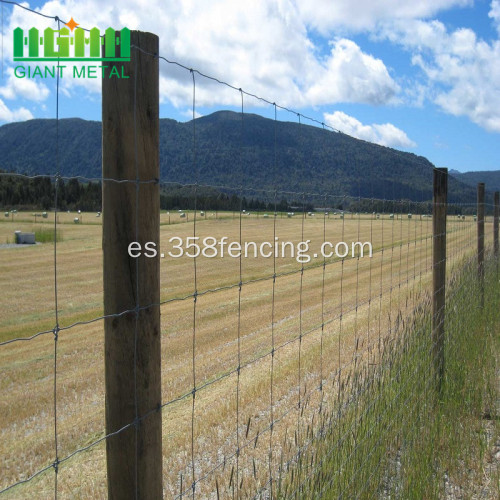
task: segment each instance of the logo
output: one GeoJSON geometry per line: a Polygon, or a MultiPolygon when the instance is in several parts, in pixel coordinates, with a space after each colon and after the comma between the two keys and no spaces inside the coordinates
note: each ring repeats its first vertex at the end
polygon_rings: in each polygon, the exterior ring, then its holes
{"type": "MultiPolygon", "coordinates": [[[[57,66],[17,66],[14,73],[17,78],[53,77],[57,75],[63,77],[64,62],[109,63],[130,61],[130,30],[124,26],[119,32],[110,27],[106,29],[103,36],[97,27],[85,31],[72,19],[60,29],[45,28],[41,33],[37,28],[33,27],[26,32],[20,27],[15,28],[13,34],[13,61],[18,63],[33,62],[41,63],[58,62],[57,66]]],[[[109,77],[128,78],[123,72],[123,66],[120,73],[117,66],[101,64],[103,65],[85,65],[81,68],[73,67],[73,78],[96,78],[100,75],[109,77]]]]}
{"type": "Polygon", "coordinates": [[[44,29],[42,37],[37,28],[30,28],[26,37],[23,28],[14,29],[14,62],[43,61],[57,61],[62,59],[66,61],[104,61],[108,62],[119,61],[130,61],[130,29],[124,28],[118,33],[112,28],[106,28],[103,38],[98,28],[93,28],[87,33],[83,28],[77,28],[78,24],[72,19],[59,30],[48,28],[44,29]],[[102,49],[104,45],[104,57],[102,57],[102,49]]]}

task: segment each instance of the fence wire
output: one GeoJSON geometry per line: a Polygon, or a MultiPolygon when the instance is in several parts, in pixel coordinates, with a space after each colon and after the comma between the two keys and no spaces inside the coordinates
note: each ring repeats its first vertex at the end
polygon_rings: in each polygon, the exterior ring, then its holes
{"type": "MultiPolygon", "coordinates": [[[[135,314],[135,360],[137,356],[139,312],[159,305],[162,315],[162,366],[163,474],[165,498],[389,498],[404,494],[398,488],[403,473],[405,448],[418,437],[404,434],[404,409],[411,405],[413,413],[425,412],[433,391],[429,308],[432,298],[433,242],[431,200],[415,200],[409,185],[407,199],[396,198],[394,185],[387,185],[387,199],[334,192],[307,192],[284,190],[277,184],[279,112],[294,114],[300,127],[299,142],[303,140],[304,121],[329,129],[324,123],[157,54],[145,54],[187,72],[192,77],[192,184],[154,179],[117,179],[60,176],[59,141],[54,153],[55,173],[47,176],[0,173],[0,182],[10,177],[24,182],[47,177],[54,183],[53,316],[43,300],[34,307],[45,321],[32,320],[29,312],[16,313],[14,322],[1,329],[0,355],[6,366],[2,394],[16,389],[31,395],[20,417],[15,414],[20,408],[7,396],[1,433],[6,443],[1,452],[5,465],[0,482],[0,496],[7,498],[38,496],[68,497],[73,492],[92,498],[106,495],[106,476],[103,443],[134,427],[136,435],[136,486],[138,470],[137,426],[159,408],[141,415],[137,407],[137,370],[129,375],[135,379],[135,419],[120,429],[107,435],[103,423],[103,366],[91,361],[92,379],[100,389],[79,383],[80,353],[101,351],[104,320],[135,314]],[[69,304],[63,290],[78,298],[70,286],[75,274],[57,237],[73,222],[59,209],[58,182],[74,179],[88,182],[133,183],[137,192],[135,210],[139,214],[139,191],[142,184],[159,183],[161,187],[193,188],[193,209],[161,215],[162,247],[175,233],[200,238],[214,234],[232,237],[240,246],[254,238],[260,243],[286,241],[297,243],[310,240],[316,249],[333,241],[370,241],[374,245],[372,258],[364,258],[359,251],[351,256],[324,256],[301,262],[290,256],[282,258],[273,250],[270,259],[244,259],[241,251],[233,264],[220,259],[185,258],[163,264],[160,303],[141,306],[137,281],[135,308],[104,315],[99,305],[69,304]],[[196,128],[197,90],[201,80],[223,85],[241,96],[241,155],[243,159],[247,100],[254,99],[271,108],[274,115],[272,158],[274,189],[199,183],[199,133],[196,128]],[[199,189],[208,187],[236,197],[237,210],[223,211],[206,206],[199,189]],[[295,212],[278,209],[281,197],[300,200],[295,212]],[[251,195],[263,203],[258,209],[244,209],[245,195],[251,195]],[[51,375],[39,367],[40,360],[51,363],[51,375]],[[51,380],[51,394],[37,382],[51,380]],[[415,342],[419,335],[428,341],[415,342]],[[44,327],[52,319],[54,327],[44,327]]],[[[447,308],[458,296],[463,307],[477,286],[461,280],[461,270],[475,257],[476,243],[475,203],[449,203],[446,234],[448,285],[458,284],[447,297],[447,308]]],[[[55,121],[59,137],[59,82],[57,78],[55,121]]],[[[486,231],[486,252],[492,252],[492,231],[486,231]]],[[[417,167],[425,165],[419,158],[403,157],[417,167]]],[[[18,214],[15,221],[24,227],[31,223],[18,214]]],[[[137,168],[137,123],[134,118],[136,155],[133,160],[137,168]]],[[[360,177],[361,166],[350,160],[360,177]]],[[[454,338],[445,347],[453,350],[454,338]]],[[[60,29],[60,17],[52,18],[60,29]]],[[[494,206],[486,203],[487,214],[494,206]]]]}

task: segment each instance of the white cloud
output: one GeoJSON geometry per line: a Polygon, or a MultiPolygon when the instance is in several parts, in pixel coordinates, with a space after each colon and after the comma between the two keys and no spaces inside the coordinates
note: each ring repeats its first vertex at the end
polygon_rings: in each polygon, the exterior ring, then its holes
{"type": "MultiPolygon", "coordinates": [[[[180,113],[183,116],[188,120],[192,120],[193,118],[193,110],[188,108],[180,113]]],[[[197,118],[203,117],[204,115],[200,113],[195,110],[194,117],[197,118]]]]}
{"type": "Polygon", "coordinates": [[[369,0],[359,0],[355,1],[349,0],[296,0],[299,11],[307,25],[326,35],[337,29],[362,31],[372,29],[378,24],[394,19],[408,20],[433,16],[439,12],[454,7],[463,7],[473,5],[473,0],[426,0],[412,1],[390,0],[379,1],[369,0]]]}
{"type": "Polygon", "coordinates": [[[416,147],[416,143],[409,138],[405,132],[389,123],[365,125],[355,118],[340,111],[337,111],[331,114],[325,113],[324,116],[325,123],[334,128],[344,133],[357,138],[385,146],[394,147],[412,148],[416,147]]]}
{"type": "Polygon", "coordinates": [[[28,120],[34,118],[30,111],[23,107],[18,108],[14,110],[9,109],[6,105],[3,100],[0,99],[0,122],[8,122],[23,121],[28,120]]]}
{"type": "Polygon", "coordinates": [[[390,102],[401,89],[391,77],[383,61],[365,53],[352,40],[341,39],[334,42],[330,56],[320,70],[315,82],[306,92],[307,100],[315,104],[325,104],[337,102],[351,102],[375,104],[384,104],[390,102]]]}
{"type": "Polygon", "coordinates": [[[486,41],[479,39],[471,29],[459,29],[449,32],[440,21],[413,21],[404,23],[393,23],[385,28],[384,34],[389,40],[402,45],[412,53],[412,63],[421,69],[432,89],[432,97],[435,103],[446,112],[456,116],[465,116],[475,123],[489,131],[500,132],[500,49],[500,40],[486,41]]]}
{"type": "MultiPolygon", "coordinates": [[[[72,17],[84,27],[97,26],[101,28],[126,25],[130,28],[160,34],[160,54],[273,101],[295,108],[341,102],[385,103],[393,100],[400,89],[390,76],[382,60],[367,54],[355,43],[344,38],[333,42],[331,54],[324,60],[308,36],[308,27],[295,0],[255,0],[243,3],[230,0],[174,0],[167,2],[160,0],[123,0],[118,7],[95,0],[87,0],[85,4],[61,0],[51,0],[40,9],[46,15],[59,15],[64,21],[72,17]]],[[[192,80],[189,72],[167,63],[160,62],[160,90],[162,102],[169,101],[179,108],[185,107],[192,99],[192,80]]],[[[197,104],[201,106],[218,105],[239,105],[240,93],[196,76],[197,104]]],[[[42,18],[15,7],[14,13],[5,31],[10,34],[15,26],[55,27],[54,21],[42,18]]],[[[84,87],[87,92],[100,94],[100,82],[62,78],[60,89],[74,95],[84,87]]],[[[245,106],[258,105],[257,101],[245,98],[245,106]]],[[[12,45],[5,46],[5,54],[12,54],[12,45]]],[[[354,17],[358,9],[351,9],[354,17]]]]}
{"type": "Polygon", "coordinates": [[[15,76],[13,67],[6,70],[8,77],[4,86],[0,87],[0,96],[6,99],[13,100],[19,97],[36,102],[41,102],[47,99],[50,93],[46,85],[37,79],[26,78],[19,78],[15,76]]]}
{"type": "Polygon", "coordinates": [[[496,28],[500,35],[500,0],[492,0],[490,7],[490,11],[488,15],[493,21],[494,24],[496,28]]]}
{"type": "Polygon", "coordinates": [[[404,89],[405,99],[406,104],[413,107],[422,108],[426,102],[432,96],[432,91],[428,85],[418,82],[413,81],[409,81],[404,89]]]}
{"type": "MultiPolygon", "coordinates": [[[[451,32],[440,22],[420,20],[446,9],[472,5],[473,0],[423,0],[419,2],[352,0],[257,0],[242,3],[231,0],[173,0],[167,3],[160,0],[123,0],[119,6],[88,0],[85,4],[64,0],[50,0],[41,9],[45,15],[59,15],[63,19],[73,18],[83,26],[123,26],[158,33],[160,37],[160,54],[261,96],[294,109],[345,102],[375,105],[400,103],[402,95],[421,106],[426,98],[434,100],[445,112],[465,116],[489,130],[499,130],[500,103],[497,90],[500,86],[500,56],[498,42],[487,43],[478,39],[472,30],[464,29],[451,32]],[[375,28],[382,37],[407,48],[415,65],[421,68],[424,80],[403,85],[400,77],[397,82],[383,60],[363,50],[361,46],[339,33],[351,30],[369,30],[375,28]],[[324,57],[308,35],[312,27],[331,37],[334,30],[337,35],[331,42],[330,53],[324,57]]],[[[162,61],[160,65],[160,99],[182,109],[190,105],[192,97],[192,77],[188,71],[162,61]]],[[[240,105],[240,93],[196,75],[196,106],[240,105]]],[[[0,91],[4,99],[19,97],[46,99],[47,89],[43,84],[27,81],[14,83],[10,81],[0,91]]],[[[70,96],[99,96],[101,79],[89,80],[62,78],[60,90],[70,96]]],[[[11,33],[14,26],[54,26],[54,22],[40,18],[15,7],[5,33],[11,33]]],[[[500,17],[500,0],[491,0],[490,16],[498,26],[500,17]]],[[[11,54],[11,36],[6,36],[5,54],[11,54]]],[[[244,106],[259,105],[258,101],[245,97],[244,106]]]]}
{"type": "MultiPolygon", "coordinates": [[[[360,47],[350,40],[343,39],[333,42],[331,53],[326,59],[320,57],[308,36],[306,27],[292,0],[282,0],[275,2],[260,0],[244,3],[227,0],[209,2],[184,2],[183,7],[177,15],[168,46],[161,46],[161,52],[200,70],[249,91],[285,105],[300,106],[342,102],[359,102],[380,103],[389,101],[399,90],[382,61],[364,53],[360,47]]],[[[176,68],[162,65],[163,85],[162,90],[177,106],[191,98],[191,75],[176,68]]],[[[241,101],[238,93],[210,83],[200,78],[197,82],[197,97],[202,104],[237,104],[241,101]]]]}

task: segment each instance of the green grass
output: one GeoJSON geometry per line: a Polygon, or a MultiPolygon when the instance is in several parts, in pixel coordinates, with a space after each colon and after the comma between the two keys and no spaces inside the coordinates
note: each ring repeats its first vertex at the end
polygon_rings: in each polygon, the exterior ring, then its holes
{"type": "MultiPolygon", "coordinates": [[[[55,239],[55,235],[56,233],[53,227],[47,228],[42,227],[34,229],[35,237],[35,241],[39,243],[53,243],[55,239]]],[[[63,236],[62,232],[58,229],[56,237],[57,237],[56,241],[59,242],[63,241],[63,236]]]]}
{"type": "MultiPolygon", "coordinates": [[[[453,274],[447,292],[445,332],[445,374],[440,394],[436,389],[431,352],[431,304],[429,300],[407,322],[401,331],[382,342],[378,364],[369,364],[362,360],[338,378],[337,397],[328,410],[318,415],[317,423],[308,427],[307,435],[303,437],[302,450],[288,464],[282,464],[276,487],[280,498],[355,498],[410,499],[469,498],[481,491],[484,480],[483,467],[500,428],[498,421],[498,356],[500,352],[500,290],[498,269],[492,259],[487,262],[484,289],[484,308],[481,304],[476,262],[472,259],[453,274]],[[452,491],[463,496],[447,496],[452,491]]],[[[499,470],[488,478],[488,498],[499,498],[499,470]]]]}
{"type": "MultiPolygon", "coordinates": [[[[53,243],[55,238],[54,237],[55,231],[53,227],[46,228],[44,227],[40,227],[32,230],[35,234],[35,241],[38,243],[53,243]]],[[[13,244],[15,241],[14,237],[5,236],[5,244],[13,244]]],[[[57,232],[57,242],[63,241],[63,234],[60,229],[57,232]]]]}

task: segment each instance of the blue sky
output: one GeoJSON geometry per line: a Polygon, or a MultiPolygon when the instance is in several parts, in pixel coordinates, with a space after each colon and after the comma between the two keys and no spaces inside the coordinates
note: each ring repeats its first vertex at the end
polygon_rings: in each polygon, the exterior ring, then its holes
{"type": "MultiPolygon", "coordinates": [[[[358,0],[255,0],[251,2],[187,0],[124,0],[116,4],[96,1],[53,0],[48,2],[36,1],[22,4],[67,21],[71,16],[84,27],[126,27],[158,33],[161,55],[316,119],[353,136],[427,157],[436,165],[464,171],[500,169],[498,142],[500,129],[500,0],[423,0],[413,3],[400,0],[358,0]]],[[[3,56],[0,86],[0,124],[34,118],[51,118],[55,116],[55,82],[51,79],[18,79],[13,75],[12,48],[13,27],[56,27],[55,23],[10,5],[2,4],[3,14],[2,38],[3,56]]],[[[192,82],[190,74],[164,62],[160,64],[161,117],[185,121],[191,117],[192,82]]],[[[69,77],[61,79],[59,116],[100,120],[100,80],[82,81],[69,77]]],[[[240,94],[198,78],[196,115],[205,115],[219,109],[239,109],[240,94]]],[[[273,116],[273,111],[245,97],[245,111],[273,116]]],[[[278,119],[296,121],[297,117],[280,111],[278,119]]]]}

